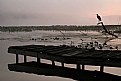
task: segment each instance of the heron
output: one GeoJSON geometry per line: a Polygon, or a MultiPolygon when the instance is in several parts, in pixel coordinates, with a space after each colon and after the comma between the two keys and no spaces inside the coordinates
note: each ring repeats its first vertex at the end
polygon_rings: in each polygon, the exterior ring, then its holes
{"type": "Polygon", "coordinates": [[[102,21],[101,17],[97,14],[96,14],[99,21],[102,21]]]}

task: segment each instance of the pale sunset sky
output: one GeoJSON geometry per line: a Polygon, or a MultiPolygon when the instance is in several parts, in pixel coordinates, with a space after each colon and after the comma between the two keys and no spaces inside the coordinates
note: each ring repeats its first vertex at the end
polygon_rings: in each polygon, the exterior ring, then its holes
{"type": "Polygon", "coordinates": [[[97,21],[96,16],[97,12],[101,17],[105,24],[121,24],[121,0],[0,0],[0,25],[38,25],[96,25],[97,21]]]}

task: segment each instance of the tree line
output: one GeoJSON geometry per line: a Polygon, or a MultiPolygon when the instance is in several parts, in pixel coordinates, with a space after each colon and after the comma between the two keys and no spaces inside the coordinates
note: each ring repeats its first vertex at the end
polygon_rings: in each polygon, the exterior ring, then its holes
{"type": "MultiPolygon", "coordinates": [[[[96,26],[98,25],[94,26],[93,25],[91,26],[84,26],[70,25],[54,25],[50,26],[0,26],[0,31],[3,32],[30,32],[36,30],[45,30],[49,31],[53,30],[60,31],[103,31],[103,30],[102,26],[96,26]]],[[[109,30],[113,31],[117,31],[121,30],[121,25],[106,25],[106,28],[109,30]]]]}

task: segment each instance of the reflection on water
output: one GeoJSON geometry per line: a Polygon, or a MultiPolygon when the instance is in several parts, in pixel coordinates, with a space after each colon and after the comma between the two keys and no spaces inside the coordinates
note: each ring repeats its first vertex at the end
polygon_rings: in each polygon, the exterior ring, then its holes
{"type": "Polygon", "coordinates": [[[53,66],[49,64],[40,63],[34,62],[26,62],[26,63],[10,64],[8,66],[9,70],[12,71],[20,72],[33,73],[39,75],[53,76],[57,76],[61,77],[68,78],[75,80],[82,81],[98,81],[96,80],[101,81],[121,81],[121,77],[114,75],[110,74],[97,71],[93,71],[81,70],[78,69],[77,71],[77,69],[64,67],[58,66],[53,66]]]}
{"type": "MultiPolygon", "coordinates": [[[[52,45],[60,45],[64,44],[68,45],[72,45],[72,44],[77,46],[83,42],[98,41],[101,45],[106,40],[106,36],[99,32],[95,32],[89,31],[91,32],[79,31],[61,31],[63,32],[57,31],[34,31],[30,32],[11,32],[13,33],[5,32],[0,32],[0,43],[1,47],[0,52],[0,69],[1,73],[0,76],[0,80],[5,81],[9,81],[7,80],[14,81],[45,81],[43,80],[49,81],[53,81],[53,80],[57,81],[59,78],[59,81],[73,81],[72,79],[68,79],[56,77],[40,76],[35,75],[31,74],[22,73],[10,72],[7,67],[7,64],[11,63],[15,61],[14,55],[8,54],[7,51],[8,47],[12,45],[20,45],[35,44],[52,45]]],[[[120,68],[112,68],[106,67],[105,70],[105,72],[107,72],[121,76],[120,68]]],[[[118,45],[120,50],[121,46],[120,44],[121,40],[121,37],[120,34],[118,39],[114,39],[108,42],[107,44],[109,45],[113,45],[115,47],[117,45],[118,45]]],[[[95,67],[95,69],[92,68],[94,67],[86,66],[86,69],[97,70],[98,70],[99,67],[95,67]]]]}

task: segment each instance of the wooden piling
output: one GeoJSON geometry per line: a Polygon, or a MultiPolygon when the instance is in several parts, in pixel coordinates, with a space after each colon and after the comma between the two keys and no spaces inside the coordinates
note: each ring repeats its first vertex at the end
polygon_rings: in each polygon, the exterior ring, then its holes
{"type": "Polygon", "coordinates": [[[40,58],[37,58],[37,63],[40,63],[40,58]]]}
{"type": "Polygon", "coordinates": [[[40,59],[38,53],[37,56],[37,63],[40,63],[40,59]]]}
{"type": "Polygon", "coordinates": [[[85,66],[86,65],[82,64],[82,70],[85,70],[85,66]]]}
{"type": "Polygon", "coordinates": [[[103,72],[104,70],[104,66],[100,66],[100,72],[103,72]]]}
{"type": "Polygon", "coordinates": [[[19,56],[20,55],[16,54],[16,65],[19,61],[19,56]]]}
{"type": "Polygon", "coordinates": [[[61,63],[62,67],[64,67],[64,63],[62,61],[61,63]]]}
{"type": "Polygon", "coordinates": [[[80,64],[77,64],[77,69],[80,69],[80,64]]]}
{"type": "Polygon", "coordinates": [[[55,66],[55,63],[52,59],[52,65],[55,66]]]}
{"type": "Polygon", "coordinates": [[[27,57],[28,56],[24,55],[24,63],[28,62],[27,61],[27,57]]]}

